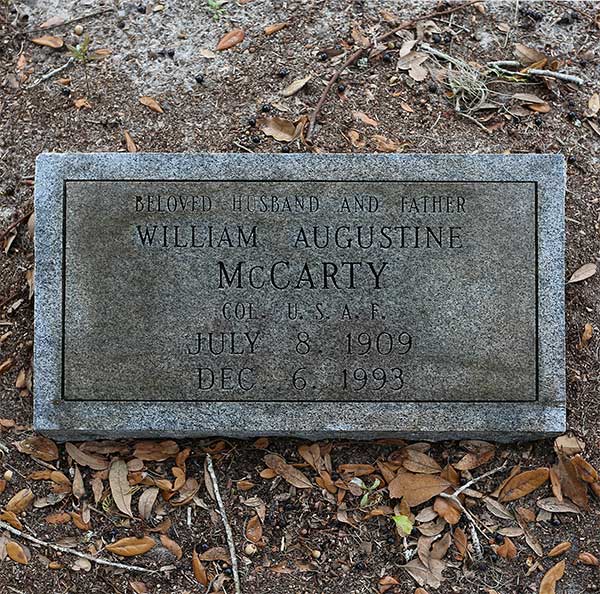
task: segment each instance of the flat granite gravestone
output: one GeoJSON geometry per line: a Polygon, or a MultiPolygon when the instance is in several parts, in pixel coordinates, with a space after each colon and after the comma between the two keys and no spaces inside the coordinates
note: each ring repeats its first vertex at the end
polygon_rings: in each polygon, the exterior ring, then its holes
{"type": "Polygon", "coordinates": [[[36,230],[34,394],[34,428],[57,439],[89,438],[293,435],[306,438],[403,436],[430,439],[477,437],[507,441],[562,432],[565,428],[564,304],[564,161],[557,155],[437,155],[45,154],[38,156],[35,189],[36,230]]]}

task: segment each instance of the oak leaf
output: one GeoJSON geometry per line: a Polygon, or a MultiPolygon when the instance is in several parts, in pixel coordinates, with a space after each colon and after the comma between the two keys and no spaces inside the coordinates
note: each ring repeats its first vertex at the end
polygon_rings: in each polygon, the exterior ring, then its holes
{"type": "Polygon", "coordinates": [[[194,576],[199,583],[204,586],[208,586],[209,580],[204,566],[199,558],[197,553],[194,548],[192,555],[192,568],[194,576]]]}
{"type": "Polygon", "coordinates": [[[94,470],[105,470],[109,464],[108,460],[99,456],[95,456],[84,452],[72,443],[67,442],[65,445],[67,452],[72,459],[82,466],[86,466],[94,470]]]}
{"type": "Polygon", "coordinates": [[[269,36],[276,33],[281,30],[288,26],[288,22],[281,22],[273,24],[272,24],[265,27],[264,30],[265,35],[269,36]]]}
{"type": "Polygon", "coordinates": [[[586,483],[581,480],[576,467],[566,456],[559,454],[558,473],[561,485],[562,492],[564,496],[570,499],[578,506],[584,509],[588,509],[589,505],[589,500],[586,483]]]}
{"type": "Polygon", "coordinates": [[[138,501],[138,507],[139,513],[142,518],[147,521],[151,518],[152,508],[157,498],[159,491],[158,487],[150,487],[143,492],[140,497],[138,501]]]}
{"type": "Polygon", "coordinates": [[[437,475],[429,475],[425,474],[421,475],[406,472],[400,472],[388,485],[389,494],[391,498],[399,499],[403,497],[409,507],[414,507],[419,505],[438,495],[451,486],[449,482],[437,475]]]}
{"type": "Polygon", "coordinates": [[[160,538],[162,544],[166,548],[175,556],[178,561],[183,557],[183,552],[180,545],[166,535],[161,533],[160,538]]]}
{"type": "Polygon", "coordinates": [[[45,35],[40,37],[32,39],[32,43],[43,46],[49,47],[55,49],[61,48],[64,44],[64,40],[60,37],[48,35],[45,35]]]}
{"type": "Polygon", "coordinates": [[[566,562],[563,560],[555,565],[546,572],[540,584],[539,594],[555,594],[555,588],[557,581],[563,577],[565,570],[566,562]]]}
{"type": "Polygon", "coordinates": [[[18,451],[47,462],[51,462],[58,459],[59,455],[57,446],[53,441],[40,435],[36,435],[15,443],[15,445],[18,451]]]}
{"type": "Polygon", "coordinates": [[[571,548],[572,544],[566,541],[560,543],[551,549],[548,553],[548,557],[553,557],[558,556],[566,552],[571,548]]]}
{"type": "Polygon", "coordinates": [[[578,282],[585,280],[596,274],[597,270],[597,265],[594,263],[587,263],[576,270],[572,275],[567,282],[567,284],[578,282]]]}
{"type": "Polygon", "coordinates": [[[247,539],[256,544],[262,540],[263,530],[262,525],[258,516],[254,515],[248,522],[246,526],[245,534],[247,539]]]}
{"type": "Polygon", "coordinates": [[[313,486],[309,479],[299,470],[286,462],[281,456],[274,454],[267,454],[264,458],[265,464],[283,478],[289,483],[298,488],[312,488],[313,486]]]}
{"type": "Polygon", "coordinates": [[[117,458],[112,461],[109,472],[109,483],[113,499],[118,509],[123,513],[131,517],[133,516],[131,509],[131,502],[132,496],[130,486],[128,480],[128,469],[125,461],[117,458]]]}
{"type": "Polygon", "coordinates": [[[587,483],[593,483],[597,482],[600,478],[598,473],[595,468],[579,455],[577,455],[571,458],[571,463],[574,465],[578,475],[581,479],[587,483]]]}
{"type": "Polygon", "coordinates": [[[177,456],[179,452],[179,446],[174,440],[164,440],[159,442],[155,441],[141,441],[136,443],[133,455],[137,458],[146,461],[163,461],[169,458],[177,456]]]}
{"type": "Polygon", "coordinates": [[[245,34],[243,30],[238,28],[239,29],[234,29],[223,36],[218,43],[216,47],[216,51],[221,51],[229,49],[237,45],[243,41],[245,37],[245,34]]]}
{"type": "Polygon", "coordinates": [[[503,503],[513,501],[522,497],[534,491],[548,481],[549,477],[549,472],[548,468],[541,468],[533,470],[526,471],[515,475],[505,484],[499,494],[498,501],[503,503]]]}
{"type": "Polygon", "coordinates": [[[577,560],[586,565],[596,566],[600,565],[598,558],[592,554],[588,552],[582,552],[578,554],[577,560]]]}
{"type": "Polygon", "coordinates": [[[158,102],[158,101],[151,97],[147,96],[141,96],[138,101],[143,105],[147,107],[151,110],[157,113],[164,113],[164,111],[158,102]]]}
{"type": "Polygon", "coordinates": [[[126,144],[127,151],[131,153],[136,153],[137,151],[137,147],[130,134],[127,130],[124,130],[124,136],[126,144]]]}
{"type": "Polygon", "coordinates": [[[154,547],[157,543],[151,537],[145,536],[140,538],[132,537],[123,538],[106,546],[106,550],[114,554],[127,557],[139,555],[146,553],[154,547]]]}
{"type": "Polygon", "coordinates": [[[7,503],[4,510],[18,514],[23,512],[30,506],[34,499],[34,495],[32,491],[28,488],[24,488],[16,493],[7,503]]]}
{"type": "Polygon", "coordinates": [[[289,120],[275,116],[268,116],[257,119],[257,126],[262,132],[278,141],[287,142],[294,140],[296,133],[296,126],[289,120]]]}
{"type": "Polygon", "coordinates": [[[14,541],[8,541],[6,544],[6,552],[10,559],[17,563],[25,565],[30,561],[31,555],[28,549],[22,545],[14,541]]]}
{"type": "Polygon", "coordinates": [[[433,507],[434,511],[450,525],[454,525],[458,523],[462,513],[458,505],[449,499],[441,497],[436,497],[433,507]]]}
{"type": "Polygon", "coordinates": [[[298,79],[294,81],[281,91],[281,95],[284,97],[288,97],[292,96],[302,89],[310,80],[312,77],[309,75],[301,79],[298,79]]]}
{"type": "Polygon", "coordinates": [[[406,457],[403,461],[403,465],[405,469],[411,472],[426,474],[437,474],[442,472],[442,467],[430,456],[422,452],[412,449],[406,449],[406,457]]]}
{"type": "Polygon", "coordinates": [[[513,559],[517,554],[517,549],[512,541],[509,537],[505,537],[504,542],[500,545],[496,547],[495,552],[501,557],[507,559],[513,559]]]}

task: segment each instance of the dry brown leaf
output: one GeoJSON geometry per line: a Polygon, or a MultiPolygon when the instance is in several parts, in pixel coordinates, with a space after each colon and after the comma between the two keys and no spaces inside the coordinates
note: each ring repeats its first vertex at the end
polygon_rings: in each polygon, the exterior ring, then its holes
{"type": "Polygon", "coordinates": [[[263,530],[261,522],[259,517],[255,514],[248,522],[246,526],[245,534],[247,539],[256,544],[262,541],[263,530]]]}
{"type": "Polygon", "coordinates": [[[49,47],[55,49],[61,48],[64,44],[64,40],[60,37],[48,35],[45,35],[38,38],[31,39],[33,44],[49,47]]]}
{"type": "Polygon", "coordinates": [[[437,475],[421,475],[403,472],[399,472],[395,479],[390,482],[388,486],[389,496],[393,498],[399,499],[403,497],[409,507],[414,507],[421,504],[438,495],[451,486],[449,482],[437,475]]]}
{"type": "Polygon", "coordinates": [[[106,546],[106,550],[114,554],[127,557],[139,555],[143,554],[152,549],[157,544],[151,537],[145,536],[140,538],[132,537],[123,538],[106,546]]]}
{"type": "Polygon", "coordinates": [[[600,93],[593,93],[588,101],[588,109],[591,116],[597,115],[600,110],[600,93]]]}
{"type": "Polygon", "coordinates": [[[264,134],[282,142],[289,142],[295,139],[296,131],[296,127],[293,122],[286,119],[275,116],[268,116],[257,119],[257,126],[264,134]]]}
{"type": "Polygon", "coordinates": [[[512,541],[509,537],[505,537],[503,543],[495,548],[495,551],[500,557],[508,559],[512,559],[516,557],[517,553],[516,547],[512,541]]]}
{"type": "Polygon", "coordinates": [[[548,481],[549,476],[549,472],[548,468],[540,468],[533,470],[525,471],[514,476],[506,483],[500,492],[498,499],[501,503],[513,501],[534,491],[548,481]]]}
{"type": "Polygon", "coordinates": [[[579,455],[577,455],[571,458],[571,463],[575,466],[578,476],[584,481],[588,483],[597,483],[600,479],[599,474],[593,466],[579,455]]]}
{"type": "Polygon", "coordinates": [[[218,43],[215,49],[217,51],[221,51],[229,49],[237,45],[243,41],[245,37],[245,34],[243,30],[238,28],[239,29],[234,29],[223,36],[218,43]]]}
{"type": "Polygon", "coordinates": [[[580,509],[573,503],[565,500],[561,501],[554,497],[550,497],[537,500],[536,504],[539,508],[552,513],[580,513],[580,509]]]}
{"type": "Polygon", "coordinates": [[[194,478],[188,478],[185,482],[179,493],[175,498],[170,500],[171,505],[176,506],[180,506],[185,505],[191,501],[198,491],[200,487],[199,482],[194,478]]]}
{"type": "Polygon", "coordinates": [[[9,524],[18,530],[22,530],[23,526],[15,513],[11,511],[5,511],[0,512],[0,520],[5,522],[9,524]]]}
{"type": "Polygon", "coordinates": [[[539,51],[519,43],[516,43],[514,47],[514,55],[521,64],[525,66],[530,66],[536,63],[540,63],[544,64],[547,60],[547,56],[539,51]]]}
{"type": "Polygon", "coordinates": [[[417,450],[407,448],[405,452],[406,456],[402,463],[405,469],[411,472],[426,474],[437,474],[442,472],[442,468],[433,458],[426,454],[417,450]]]}
{"type": "Polygon", "coordinates": [[[288,482],[298,488],[312,488],[313,486],[309,479],[301,471],[290,465],[280,456],[275,454],[269,454],[264,457],[265,464],[288,482]]]}
{"type": "Polygon", "coordinates": [[[468,542],[466,534],[461,528],[456,528],[454,531],[454,545],[458,551],[457,560],[461,560],[464,559],[468,552],[468,542]]]}
{"type": "Polygon", "coordinates": [[[179,452],[179,446],[175,441],[171,440],[158,441],[141,441],[136,443],[133,454],[137,458],[144,461],[163,461],[169,458],[177,456],[179,452]]]}
{"type": "Polygon", "coordinates": [[[589,342],[593,336],[593,328],[592,324],[586,323],[579,342],[577,346],[578,350],[582,350],[587,348],[589,342]]]}
{"type": "Polygon", "coordinates": [[[196,579],[200,584],[204,586],[208,586],[209,580],[205,569],[197,554],[195,548],[192,553],[192,567],[194,575],[196,579]]]}
{"type": "Polygon", "coordinates": [[[554,496],[559,502],[563,501],[562,489],[560,484],[560,480],[558,474],[556,465],[550,468],[550,476],[551,486],[552,492],[554,496]]]}
{"type": "Polygon", "coordinates": [[[140,497],[138,501],[138,508],[140,516],[147,521],[151,518],[152,509],[158,495],[159,491],[158,487],[150,487],[143,492],[140,497]]]}
{"type": "Polygon", "coordinates": [[[589,500],[586,483],[581,480],[576,467],[566,456],[559,454],[558,473],[561,485],[562,492],[564,496],[570,499],[578,506],[584,509],[589,509],[589,500]]]}
{"type": "Polygon", "coordinates": [[[71,443],[67,442],[65,445],[67,454],[81,466],[86,466],[94,470],[103,470],[107,469],[109,464],[108,460],[99,456],[95,456],[81,451],[78,447],[71,443]]]}
{"type": "Polygon", "coordinates": [[[561,435],[555,439],[554,448],[557,453],[560,452],[568,456],[572,456],[583,452],[585,448],[584,442],[575,436],[565,435],[561,435]]]}
{"type": "Polygon", "coordinates": [[[58,459],[59,455],[57,446],[53,441],[40,435],[36,435],[26,439],[15,443],[15,445],[19,452],[30,455],[46,462],[51,462],[58,459]]]}
{"type": "Polygon", "coordinates": [[[280,92],[283,97],[288,97],[292,96],[302,89],[310,80],[312,77],[309,75],[301,79],[298,79],[294,81],[284,89],[280,92]]]}
{"type": "Polygon", "coordinates": [[[47,524],[56,525],[69,523],[71,520],[71,515],[66,512],[56,512],[46,516],[45,521],[47,524]]]}
{"type": "Polygon", "coordinates": [[[5,506],[5,510],[17,514],[24,512],[30,506],[34,499],[34,495],[30,488],[24,488],[16,493],[7,503],[5,506]]]}
{"type": "Polygon", "coordinates": [[[75,526],[79,529],[83,531],[89,531],[91,528],[91,523],[88,517],[84,519],[83,515],[75,512],[70,512],[71,518],[75,526]]]}
{"type": "Polygon", "coordinates": [[[565,571],[566,563],[564,560],[555,565],[546,572],[540,584],[539,594],[555,594],[555,588],[557,581],[563,577],[565,571]]]}
{"type": "Polygon", "coordinates": [[[130,134],[127,130],[124,130],[124,136],[126,144],[127,151],[131,153],[136,153],[137,151],[137,147],[130,134]]]}
{"type": "Polygon", "coordinates": [[[596,566],[600,565],[598,558],[591,553],[587,552],[582,552],[578,555],[577,560],[585,565],[596,566]]]}
{"type": "Polygon", "coordinates": [[[596,274],[597,270],[597,265],[594,263],[589,263],[582,266],[574,272],[567,282],[567,284],[579,282],[587,279],[596,274]]]}
{"type": "Polygon", "coordinates": [[[11,540],[6,543],[6,552],[10,559],[20,564],[26,565],[29,561],[31,557],[29,550],[24,546],[16,542],[11,540]]]}
{"type": "Polygon", "coordinates": [[[203,561],[222,561],[228,564],[231,564],[231,560],[229,554],[225,548],[221,547],[212,547],[200,555],[199,559],[203,561]]]}
{"type": "Polygon", "coordinates": [[[356,477],[367,476],[375,472],[375,467],[371,465],[367,464],[341,464],[337,469],[338,472],[346,477],[356,477]]]}
{"type": "Polygon", "coordinates": [[[39,25],[39,29],[47,29],[52,27],[56,27],[61,25],[64,24],[65,20],[63,17],[55,16],[53,16],[39,25]]]}
{"type": "Polygon", "coordinates": [[[548,553],[548,557],[555,557],[560,555],[566,552],[571,548],[572,544],[566,541],[560,543],[551,549],[548,553]]]}
{"type": "Polygon", "coordinates": [[[272,24],[265,27],[264,30],[265,35],[269,36],[274,34],[280,31],[288,26],[288,22],[281,22],[273,24],[272,24]]]}
{"type": "Polygon", "coordinates": [[[361,148],[365,146],[366,142],[363,137],[357,130],[352,129],[347,132],[347,137],[353,147],[357,148],[361,148]]]}
{"type": "Polygon", "coordinates": [[[380,578],[379,583],[379,590],[380,594],[384,593],[393,587],[399,584],[398,580],[391,576],[387,575],[380,578]]]}
{"type": "Polygon", "coordinates": [[[76,99],[73,103],[74,105],[78,110],[81,109],[92,109],[92,105],[90,103],[87,98],[84,97],[76,99]]]}
{"type": "Polygon", "coordinates": [[[150,591],[144,582],[133,580],[129,580],[129,584],[134,592],[136,593],[134,594],[148,594],[151,592],[150,591]]]}
{"type": "Polygon", "coordinates": [[[180,545],[166,535],[162,533],[159,537],[163,546],[169,550],[176,558],[178,560],[182,559],[183,553],[182,549],[180,545]]]}
{"type": "Polygon", "coordinates": [[[365,124],[374,127],[378,127],[379,123],[378,121],[372,118],[363,112],[361,111],[353,111],[352,114],[354,118],[359,120],[365,124]]]}
{"type": "Polygon", "coordinates": [[[128,479],[128,470],[127,465],[124,460],[117,458],[112,461],[109,471],[109,483],[113,499],[118,509],[123,513],[131,517],[133,516],[131,509],[131,502],[132,496],[128,479]]]}
{"type": "Polygon", "coordinates": [[[151,110],[157,113],[164,113],[164,112],[158,101],[151,97],[147,96],[141,96],[138,101],[143,105],[147,107],[151,110]]]}
{"type": "Polygon", "coordinates": [[[403,143],[400,143],[382,135],[374,135],[371,139],[375,146],[375,150],[379,152],[391,153],[396,152],[404,146],[403,143]]]}
{"type": "Polygon", "coordinates": [[[493,448],[477,452],[469,452],[458,461],[454,466],[458,471],[472,470],[489,462],[495,456],[495,449],[493,448]]]}
{"type": "Polygon", "coordinates": [[[441,497],[436,497],[433,507],[434,511],[450,525],[454,525],[458,523],[462,513],[459,507],[452,500],[441,497]]]}

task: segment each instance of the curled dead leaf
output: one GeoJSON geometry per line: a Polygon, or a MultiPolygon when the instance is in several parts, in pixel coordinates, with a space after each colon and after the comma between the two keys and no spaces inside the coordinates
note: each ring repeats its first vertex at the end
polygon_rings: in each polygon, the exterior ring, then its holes
{"type": "Polygon", "coordinates": [[[566,552],[571,548],[572,544],[566,541],[560,543],[551,549],[548,553],[548,557],[553,557],[558,556],[566,552]]]}
{"type": "Polygon", "coordinates": [[[566,563],[564,560],[558,563],[548,570],[542,579],[540,585],[539,594],[555,594],[556,583],[563,577],[565,571],[566,563]]]}
{"type": "Polygon", "coordinates": [[[258,516],[259,515],[254,515],[248,522],[246,526],[245,534],[247,539],[256,544],[262,541],[263,530],[262,525],[258,516]]]}
{"type": "Polygon", "coordinates": [[[181,546],[165,534],[161,534],[159,537],[163,546],[169,550],[176,558],[178,560],[182,559],[183,553],[181,546]]]}
{"type": "Polygon", "coordinates": [[[126,147],[128,152],[133,153],[137,152],[137,147],[130,134],[127,130],[124,130],[124,136],[126,144],[126,147]]]}
{"type": "Polygon", "coordinates": [[[126,462],[118,458],[112,461],[109,471],[109,483],[113,499],[118,509],[123,513],[131,517],[133,516],[131,509],[131,503],[132,495],[128,479],[128,470],[126,462]]]}
{"type": "Polygon", "coordinates": [[[311,74],[301,79],[298,79],[294,81],[284,89],[280,92],[283,97],[289,97],[295,94],[303,88],[311,79],[311,74]]]}
{"type": "Polygon", "coordinates": [[[589,263],[582,266],[575,271],[572,275],[567,282],[567,284],[575,283],[580,282],[587,279],[596,274],[597,270],[597,265],[594,263],[589,263]]]}
{"type": "Polygon", "coordinates": [[[267,454],[264,458],[265,464],[288,482],[298,488],[312,488],[313,486],[310,480],[299,470],[286,462],[281,456],[274,454],[267,454]]]}
{"type": "Polygon", "coordinates": [[[217,51],[223,51],[231,48],[237,45],[243,41],[245,37],[245,34],[243,30],[238,28],[239,29],[234,29],[223,36],[218,43],[215,49],[217,51]]]}
{"type": "Polygon", "coordinates": [[[293,122],[286,119],[275,116],[261,117],[257,121],[257,126],[264,134],[282,142],[289,142],[295,139],[296,131],[296,127],[293,122]]]}
{"type": "Polygon", "coordinates": [[[272,24],[265,27],[264,30],[265,35],[269,36],[274,34],[280,31],[288,26],[288,22],[281,22],[273,24],[272,24]]]}
{"type": "Polygon", "coordinates": [[[16,542],[11,540],[6,543],[6,552],[10,559],[17,563],[25,565],[30,561],[31,555],[28,549],[24,546],[16,542]]]}
{"type": "Polygon", "coordinates": [[[145,553],[152,549],[157,544],[151,537],[145,536],[140,538],[132,537],[123,538],[106,546],[106,550],[114,554],[127,557],[140,555],[145,553]]]}
{"type": "Polygon", "coordinates": [[[60,37],[48,35],[45,35],[40,37],[32,39],[32,43],[37,45],[49,47],[53,49],[58,49],[64,46],[64,40],[60,37]]]}
{"type": "Polygon", "coordinates": [[[57,446],[53,441],[40,435],[36,435],[15,443],[16,448],[19,452],[24,453],[44,461],[47,462],[51,462],[58,459],[59,455],[57,446]]]}
{"type": "Polygon", "coordinates": [[[406,472],[399,472],[397,476],[388,484],[388,491],[391,498],[399,499],[403,497],[409,507],[414,507],[419,505],[438,495],[452,485],[449,482],[437,475],[419,475],[406,472]]]}
{"type": "Polygon", "coordinates": [[[207,586],[209,582],[206,571],[195,549],[194,549],[192,553],[192,568],[194,575],[197,581],[204,586],[207,586]]]}
{"type": "Polygon", "coordinates": [[[141,96],[138,101],[143,105],[147,107],[151,110],[157,113],[164,113],[164,111],[158,102],[158,101],[151,97],[147,96],[141,96]]]}
{"type": "Polygon", "coordinates": [[[30,488],[24,488],[19,491],[9,500],[5,506],[5,510],[17,514],[24,512],[30,506],[34,499],[34,495],[30,488]]]}
{"type": "Polygon", "coordinates": [[[538,468],[540,469],[531,470],[520,473],[510,478],[501,490],[497,500],[503,503],[513,501],[534,491],[548,481],[549,477],[549,472],[548,468],[538,468]]]}
{"type": "Polygon", "coordinates": [[[67,442],[65,445],[67,452],[72,459],[82,466],[86,466],[94,470],[103,470],[107,469],[109,464],[108,460],[99,456],[95,456],[81,451],[78,447],[71,443],[67,442]]]}

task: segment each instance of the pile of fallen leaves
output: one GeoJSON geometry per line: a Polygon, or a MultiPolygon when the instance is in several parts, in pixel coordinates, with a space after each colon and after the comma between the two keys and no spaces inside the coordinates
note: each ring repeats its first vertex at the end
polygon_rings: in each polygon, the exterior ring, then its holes
{"type": "MultiPolygon", "coordinates": [[[[590,494],[600,497],[600,479],[597,471],[583,458],[583,443],[575,437],[562,436],[555,441],[556,464],[551,467],[524,468],[501,463],[495,444],[473,440],[459,442],[460,454],[445,452],[443,466],[433,457],[431,444],[386,440],[381,445],[395,445],[393,452],[370,463],[334,465],[335,442],[304,444],[297,447],[300,461],[288,462],[279,454],[269,452],[269,440],[261,437],[252,446],[267,452],[263,458],[265,466],[256,480],[288,482],[293,496],[300,496],[308,490],[330,503],[336,511],[332,520],[353,527],[374,519],[387,518],[400,550],[396,575],[384,575],[377,586],[382,593],[394,588],[405,571],[420,585],[436,590],[443,581],[446,568],[475,568],[487,558],[515,559],[520,548],[529,547],[528,574],[543,571],[542,558],[566,557],[546,571],[539,590],[544,594],[554,593],[554,584],[568,570],[566,560],[572,544],[564,541],[547,552],[533,534],[536,523],[550,522],[555,514],[579,514],[588,509],[590,494]],[[519,501],[535,492],[537,499],[524,504],[519,501]]],[[[226,458],[231,448],[224,440],[182,449],[175,440],[130,442],[102,441],[64,445],[68,467],[62,469],[58,445],[38,434],[14,443],[14,447],[41,467],[25,478],[44,488],[24,488],[13,492],[13,472],[5,471],[0,487],[0,561],[28,564],[33,556],[28,544],[41,548],[36,557],[49,569],[89,570],[93,562],[116,564],[120,558],[144,555],[159,545],[170,552],[176,561],[186,558],[191,575],[210,592],[219,592],[232,575],[232,560],[227,545],[187,551],[169,535],[173,508],[198,506],[217,517],[215,509],[198,495],[202,487],[214,502],[216,489],[205,466],[208,453],[218,462],[226,458]],[[34,539],[26,524],[37,513],[44,515],[45,524],[58,526],[71,524],[82,532],[82,538],[67,537],[51,543],[34,539]],[[94,528],[94,517],[99,514],[107,516],[117,525],[135,534],[107,543],[101,536],[84,539],[94,528]],[[194,465],[196,477],[186,467],[191,457],[205,465],[194,465]],[[64,555],[52,557],[56,551],[73,554],[74,562],[69,566],[64,555]],[[85,551],[77,549],[85,542],[85,551]]],[[[248,558],[271,542],[265,520],[268,503],[251,492],[258,484],[246,478],[235,483],[240,501],[251,513],[244,526],[245,547],[243,552],[248,558]]],[[[572,562],[597,567],[598,559],[584,550],[572,562]]],[[[176,565],[131,569],[170,572],[176,565]]],[[[284,573],[293,571],[283,565],[271,565],[271,571],[284,573]]]]}

